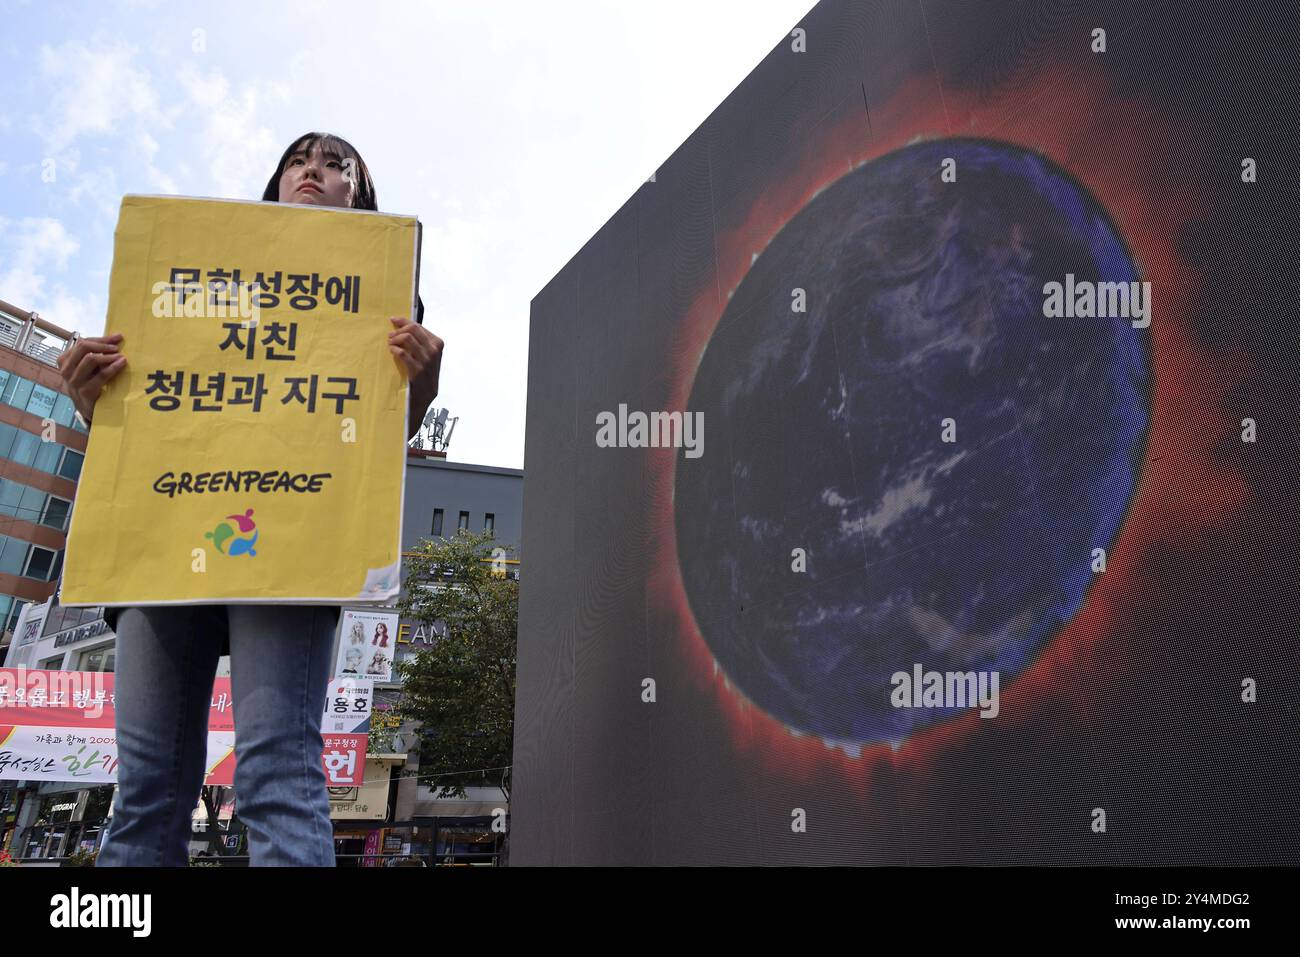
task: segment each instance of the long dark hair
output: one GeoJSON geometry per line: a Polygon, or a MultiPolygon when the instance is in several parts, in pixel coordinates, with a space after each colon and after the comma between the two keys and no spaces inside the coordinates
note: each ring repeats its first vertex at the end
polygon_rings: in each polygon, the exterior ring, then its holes
{"type": "Polygon", "coordinates": [[[352,198],[352,208],[374,211],[378,209],[375,189],[368,167],[356,149],[347,141],[333,134],[317,132],[309,132],[297,138],[283,153],[275,171],[268,182],[262,197],[263,201],[279,202],[279,183],[290,157],[299,152],[308,153],[317,146],[328,156],[332,156],[341,161],[348,159],[353,160],[355,185],[352,198]]]}

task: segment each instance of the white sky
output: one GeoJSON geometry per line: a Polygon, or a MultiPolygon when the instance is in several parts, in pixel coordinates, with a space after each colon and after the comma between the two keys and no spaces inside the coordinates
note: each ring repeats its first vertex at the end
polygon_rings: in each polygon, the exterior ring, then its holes
{"type": "Polygon", "coordinates": [[[448,454],[452,461],[523,467],[529,301],[809,10],[814,0],[584,0],[422,0],[410,3],[256,2],[186,3],[131,0],[64,3],[0,1],[0,298],[85,334],[102,335],[115,216],[123,193],[161,193],[258,199],[281,151],[298,134],[315,129],[339,133],[359,148],[375,179],[381,210],[418,215],[424,226],[421,291],[428,326],[447,342],[438,404],[459,418],[448,454]],[[54,159],[55,182],[42,181],[43,164],[54,159]]]}

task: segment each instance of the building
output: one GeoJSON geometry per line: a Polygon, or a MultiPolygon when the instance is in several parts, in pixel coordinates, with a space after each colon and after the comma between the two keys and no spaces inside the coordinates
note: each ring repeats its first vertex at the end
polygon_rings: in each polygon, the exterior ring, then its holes
{"type": "MultiPolygon", "coordinates": [[[[334,811],[337,852],[342,856],[368,854],[421,855],[443,863],[492,863],[499,843],[491,825],[499,809],[508,812],[508,803],[498,787],[467,788],[466,800],[434,798],[429,779],[420,777],[415,728],[397,726],[392,751],[380,764],[372,753],[365,772],[368,783],[377,775],[393,780],[383,817],[373,803],[351,801],[346,794],[334,811]],[[364,805],[365,811],[345,810],[364,805]]],[[[523,470],[449,462],[439,454],[412,450],[408,457],[402,543],[404,551],[414,550],[422,539],[449,537],[462,528],[476,533],[491,528],[497,540],[512,547],[507,573],[517,578],[521,564],[523,470]]],[[[401,661],[438,638],[420,623],[400,621],[394,660],[401,661]]],[[[400,684],[376,685],[374,725],[382,723],[381,714],[400,699],[400,684]]]]}
{"type": "Polygon", "coordinates": [[[87,443],[87,432],[75,415],[74,404],[64,388],[55,362],[73,334],[0,300],[0,661],[9,647],[18,617],[26,603],[45,601],[54,592],[62,564],[68,519],[87,443]]]}
{"type": "MultiPolygon", "coordinates": [[[[0,661],[4,666],[112,671],[111,638],[99,609],[49,609],[63,561],[67,527],[87,442],[87,432],[78,417],[55,364],[73,334],[16,306],[0,300],[0,661]]],[[[5,846],[22,818],[39,854],[57,854],[74,848],[85,839],[81,820],[103,816],[104,789],[65,787],[44,791],[17,781],[0,780],[0,846],[5,846]]],[[[12,848],[16,856],[25,856],[31,844],[12,848]]],[[[88,839],[93,845],[97,832],[92,825],[88,839]]]]}

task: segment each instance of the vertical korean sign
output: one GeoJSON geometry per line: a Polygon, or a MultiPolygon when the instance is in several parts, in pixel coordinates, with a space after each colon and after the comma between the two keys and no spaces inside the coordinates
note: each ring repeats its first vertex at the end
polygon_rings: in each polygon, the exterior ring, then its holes
{"type": "Polygon", "coordinates": [[[301,205],[126,195],[117,226],[106,333],[121,332],[127,365],[105,389],[97,404],[70,529],[60,602],[66,605],[182,604],[212,601],[326,603],[391,599],[399,592],[400,538],[408,396],[405,373],[388,346],[389,316],[412,316],[418,277],[420,225],[414,217],[301,205]]]}

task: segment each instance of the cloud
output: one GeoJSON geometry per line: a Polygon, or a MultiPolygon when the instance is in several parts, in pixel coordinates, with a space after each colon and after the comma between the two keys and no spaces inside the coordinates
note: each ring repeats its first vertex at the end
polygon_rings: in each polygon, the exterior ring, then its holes
{"type": "Polygon", "coordinates": [[[81,297],[69,292],[63,285],[55,285],[37,312],[41,317],[67,330],[90,336],[104,335],[106,304],[103,298],[95,295],[81,297]]]}
{"type": "Polygon", "coordinates": [[[60,198],[80,208],[86,202],[97,212],[101,224],[109,224],[116,221],[122,194],[115,172],[112,167],[105,166],[76,173],[74,183],[60,198]]]}
{"type": "Polygon", "coordinates": [[[158,141],[148,131],[140,130],[137,134],[135,141],[136,149],[146,159],[146,176],[151,187],[162,193],[176,195],[179,191],[174,179],[161,171],[152,162],[159,149],[158,141]]]}
{"type": "Polygon", "coordinates": [[[67,231],[60,220],[47,217],[28,217],[17,221],[0,218],[0,261],[5,264],[0,275],[0,298],[20,308],[33,311],[67,329],[98,336],[103,328],[104,306],[98,296],[81,297],[71,292],[61,283],[50,282],[45,274],[49,271],[66,272],[69,260],[81,248],[78,240],[67,231]]]}
{"type": "Polygon", "coordinates": [[[153,125],[165,123],[149,73],[134,66],[135,48],[120,41],[110,46],[91,49],[81,42],[70,41],[58,47],[41,46],[38,59],[38,84],[48,90],[47,108],[32,118],[32,126],[51,155],[58,154],[85,135],[111,136],[117,132],[121,121],[130,118],[142,118],[153,125]]]}
{"type": "Polygon", "coordinates": [[[10,265],[9,275],[19,270],[49,263],[62,270],[66,268],[68,259],[79,249],[79,242],[68,233],[60,220],[46,217],[29,217],[16,222],[0,217],[0,234],[16,248],[10,251],[6,258],[10,265]]]}
{"type": "Polygon", "coordinates": [[[167,137],[185,106],[179,103],[166,104],[155,88],[148,71],[136,65],[137,50],[124,42],[90,47],[76,40],[54,47],[42,45],[38,58],[37,85],[47,92],[43,112],[32,116],[31,128],[40,137],[46,157],[54,158],[59,176],[71,176],[74,184],[66,197],[78,206],[86,196],[92,197],[101,216],[115,219],[119,197],[115,171],[120,170],[133,185],[139,173],[150,190],[165,193],[178,193],[174,178],[155,166],[159,136],[167,137]],[[102,142],[86,152],[97,159],[95,168],[82,171],[83,141],[94,138],[102,142]]]}
{"type": "Polygon", "coordinates": [[[273,170],[285,145],[283,134],[276,130],[273,117],[283,113],[283,107],[297,104],[299,82],[313,55],[304,49],[289,59],[287,78],[265,79],[233,85],[219,67],[204,73],[188,62],[181,68],[177,77],[195,113],[205,117],[204,127],[190,139],[189,159],[200,158],[207,166],[213,184],[212,194],[220,197],[260,199],[267,175],[273,170]]]}

